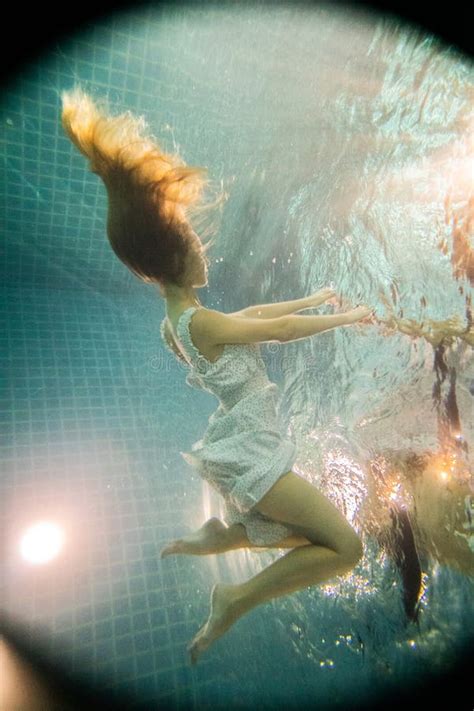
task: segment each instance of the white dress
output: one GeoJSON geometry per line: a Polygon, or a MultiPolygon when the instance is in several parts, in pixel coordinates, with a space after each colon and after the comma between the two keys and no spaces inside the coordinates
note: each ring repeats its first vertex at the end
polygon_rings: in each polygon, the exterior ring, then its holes
{"type": "MultiPolygon", "coordinates": [[[[208,391],[215,395],[221,403],[209,419],[208,426],[202,438],[193,444],[190,452],[180,452],[186,462],[193,466],[206,481],[223,496],[225,507],[226,524],[241,523],[245,526],[248,538],[255,545],[273,544],[295,533],[291,527],[269,519],[253,508],[282,475],[292,469],[296,456],[296,445],[283,431],[277,411],[278,388],[268,377],[258,344],[226,344],[220,357],[214,362],[209,361],[194,347],[189,330],[190,319],[199,307],[192,306],[182,311],[177,324],[177,337],[191,369],[185,380],[192,387],[208,391]]],[[[164,334],[164,319],[160,330],[166,347],[171,350],[164,334]]]]}

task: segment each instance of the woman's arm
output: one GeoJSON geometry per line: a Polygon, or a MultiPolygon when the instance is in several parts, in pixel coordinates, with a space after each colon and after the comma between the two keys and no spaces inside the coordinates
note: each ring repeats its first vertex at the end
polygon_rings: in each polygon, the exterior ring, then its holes
{"type": "Polygon", "coordinates": [[[331,288],[325,288],[309,296],[290,301],[250,306],[232,315],[238,315],[243,317],[268,319],[275,318],[295,313],[302,310],[310,308],[316,308],[329,299],[337,295],[331,288]]]}

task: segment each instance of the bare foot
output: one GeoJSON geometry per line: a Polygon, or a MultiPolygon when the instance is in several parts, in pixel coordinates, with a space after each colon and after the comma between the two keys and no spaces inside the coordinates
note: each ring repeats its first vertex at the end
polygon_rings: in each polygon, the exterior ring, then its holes
{"type": "Polygon", "coordinates": [[[217,518],[210,518],[201,528],[184,538],[173,541],[165,546],[162,550],[160,556],[162,558],[174,554],[187,554],[202,555],[211,553],[219,549],[219,544],[222,540],[223,532],[227,530],[225,525],[217,518]]]}
{"type": "Polygon", "coordinates": [[[211,608],[209,617],[207,621],[195,636],[187,649],[191,657],[191,663],[195,664],[202,653],[215,641],[226,632],[229,627],[241,616],[237,603],[236,592],[236,585],[215,584],[211,593],[211,608]]]}

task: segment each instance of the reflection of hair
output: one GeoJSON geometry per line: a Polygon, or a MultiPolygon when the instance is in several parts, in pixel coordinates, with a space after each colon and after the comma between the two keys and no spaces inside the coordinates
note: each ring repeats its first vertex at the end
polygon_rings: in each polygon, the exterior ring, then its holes
{"type": "Polygon", "coordinates": [[[205,177],[206,169],[185,166],[178,155],[167,155],[147,132],[144,120],[128,112],[114,117],[98,107],[89,95],[77,88],[62,95],[62,121],[65,132],[80,151],[88,158],[91,171],[99,175],[106,186],[109,201],[108,208],[107,235],[114,252],[131,271],[146,282],[169,282],[182,286],[185,282],[185,258],[189,251],[201,252],[200,241],[188,222],[189,212],[198,214],[216,206],[223,199],[223,194],[212,204],[199,206],[203,189],[209,183],[205,177]]]}

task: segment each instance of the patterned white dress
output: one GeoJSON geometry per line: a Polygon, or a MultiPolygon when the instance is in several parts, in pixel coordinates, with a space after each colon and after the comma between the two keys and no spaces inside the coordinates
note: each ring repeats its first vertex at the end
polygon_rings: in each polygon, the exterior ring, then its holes
{"type": "MultiPolygon", "coordinates": [[[[226,344],[220,357],[214,362],[208,361],[193,344],[189,329],[191,318],[199,307],[192,306],[182,311],[177,324],[177,338],[191,370],[185,380],[192,387],[205,390],[215,395],[220,403],[216,411],[210,416],[207,429],[203,437],[192,445],[192,451],[181,453],[186,462],[193,466],[206,481],[223,496],[225,507],[226,524],[241,523],[245,526],[248,538],[255,545],[273,544],[294,533],[291,527],[271,520],[253,508],[282,475],[292,469],[296,456],[296,445],[283,431],[277,411],[278,388],[268,377],[258,344],[226,344]]],[[[161,324],[161,334],[166,347],[171,350],[164,333],[165,318],[161,324]]]]}

